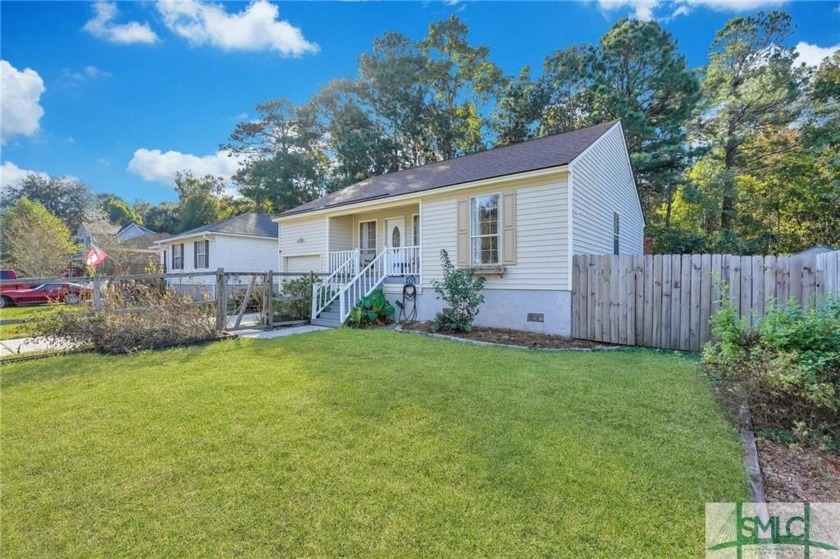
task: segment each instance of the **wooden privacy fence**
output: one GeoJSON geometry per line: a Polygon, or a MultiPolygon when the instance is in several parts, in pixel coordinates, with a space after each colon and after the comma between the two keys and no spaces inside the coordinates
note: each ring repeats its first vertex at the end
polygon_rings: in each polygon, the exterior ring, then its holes
{"type": "Polygon", "coordinates": [[[794,256],[678,255],[616,256],[577,255],[573,257],[572,336],[578,338],[618,344],[699,351],[710,338],[709,318],[720,308],[722,301],[728,298],[741,315],[754,324],[775,301],[784,302],[794,298],[802,305],[812,305],[819,295],[840,294],[840,250],[816,255],[794,256]]]}

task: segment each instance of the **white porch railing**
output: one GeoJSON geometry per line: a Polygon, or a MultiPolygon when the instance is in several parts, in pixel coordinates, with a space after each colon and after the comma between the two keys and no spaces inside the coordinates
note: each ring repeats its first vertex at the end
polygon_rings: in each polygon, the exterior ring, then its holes
{"type": "Polygon", "coordinates": [[[349,315],[352,308],[361,298],[367,296],[377,288],[384,280],[387,274],[385,268],[386,256],[387,250],[380,253],[369,263],[348,283],[341,290],[339,294],[339,312],[340,322],[342,325],[349,315]]]}
{"type": "Polygon", "coordinates": [[[385,263],[385,272],[387,276],[397,276],[420,275],[420,246],[406,246],[408,247],[390,248],[385,248],[384,252],[386,256],[385,263]]]}
{"type": "Polygon", "coordinates": [[[354,250],[336,251],[328,253],[328,271],[331,273],[342,267],[348,260],[352,260],[355,264],[352,271],[353,277],[358,271],[359,254],[360,252],[358,248],[354,250]]]}
{"type": "Polygon", "coordinates": [[[358,250],[354,251],[343,251],[349,253],[353,253],[350,257],[346,258],[323,282],[313,285],[312,302],[312,318],[315,318],[339,296],[344,290],[344,285],[355,277],[358,263],[358,250]]]}
{"type": "Polygon", "coordinates": [[[350,251],[330,252],[329,259],[331,274],[322,283],[313,286],[312,319],[316,318],[328,307],[337,300],[339,323],[343,323],[349,315],[352,308],[362,298],[368,295],[381,285],[387,276],[397,276],[420,275],[420,247],[413,247],[386,248],[358,272],[360,250],[350,251]]]}

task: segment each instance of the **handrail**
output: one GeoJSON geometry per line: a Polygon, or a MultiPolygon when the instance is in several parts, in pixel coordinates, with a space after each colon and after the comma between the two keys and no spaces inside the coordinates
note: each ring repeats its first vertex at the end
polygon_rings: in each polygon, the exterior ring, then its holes
{"type": "Polygon", "coordinates": [[[342,287],[339,294],[339,313],[340,323],[344,323],[349,315],[352,308],[362,298],[368,295],[372,292],[380,285],[387,275],[386,270],[387,249],[385,249],[374,258],[349,282],[342,287]]]}
{"type": "Polygon", "coordinates": [[[320,283],[312,285],[312,313],[311,318],[315,318],[328,306],[332,303],[339,294],[342,289],[344,283],[354,276],[359,250],[355,249],[355,256],[346,260],[320,283]]]}

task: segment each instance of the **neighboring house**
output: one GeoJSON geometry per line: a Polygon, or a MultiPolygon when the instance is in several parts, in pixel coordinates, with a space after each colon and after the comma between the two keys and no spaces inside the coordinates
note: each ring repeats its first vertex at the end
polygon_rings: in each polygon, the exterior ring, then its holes
{"type": "MultiPolygon", "coordinates": [[[[277,247],[278,229],[270,214],[246,213],[232,218],[183,232],[156,243],[165,271],[171,273],[215,272],[219,268],[224,268],[226,272],[263,272],[275,269],[277,262],[277,247]]],[[[213,276],[199,277],[200,283],[210,286],[214,285],[215,280],[213,276]]]]}
{"type": "Polygon", "coordinates": [[[431,320],[442,307],[432,288],[433,281],[441,279],[440,249],[446,249],[455,265],[486,276],[483,304],[475,324],[565,335],[571,335],[571,268],[573,254],[642,254],[644,221],[620,121],[616,121],[371,178],[286,212],[275,218],[279,225],[280,270],[301,272],[310,270],[332,274],[316,288],[313,323],[335,326],[344,320],[359,297],[381,286],[390,300],[401,300],[405,283],[416,283],[418,320],[431,320]]]}

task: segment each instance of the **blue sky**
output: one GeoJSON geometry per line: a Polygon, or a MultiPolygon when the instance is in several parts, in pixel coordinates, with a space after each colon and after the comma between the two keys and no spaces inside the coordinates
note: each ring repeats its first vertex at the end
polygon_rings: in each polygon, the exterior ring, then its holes
{"type": "Polygon", "coordinates": [[[510,75],[526,64],[538,70],[545,54],[572,44],[596,42],[615,20],[627,15],[658,20],[675,35],[692,68],[704,64],[709,43],[722,24],[734,15],[781,7],[793,16],[796,27],[791,41],[805,61],[814,62],[840,46],[840,2],[788,2],[781,0],[589,0],[558,2],[267,2],[200,3],[196,0],[176,2],[0,2],[0,55],[2,70],[2,185],[10,184],[28,171],[77,177],[99,192],[113,192],[130,201],[140,198],[155,203],[176,198],[171,182],[175,171],[191,168],[196,174],[231,175],[236,164],[218,150],[238,121],[254,117],[254,105],[282,96],[301,103],[332,79],[355,75],[358,56],[369,49],[375,36],[395,30],[417,39],[424,36],[429,23],[456,13],[469,25],[472,44],[488,45],[492,58],[510,75]]]}

